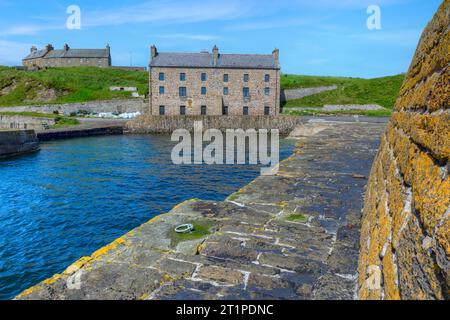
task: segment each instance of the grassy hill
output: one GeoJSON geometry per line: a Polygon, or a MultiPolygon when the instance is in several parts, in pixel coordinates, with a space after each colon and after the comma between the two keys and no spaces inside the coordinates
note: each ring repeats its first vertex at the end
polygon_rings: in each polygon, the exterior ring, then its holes
{"type": "MultiPolygon", "coordinates": [[[[140,94],[148,94],[148,73],[143,71],[132,71],[109,68],[81,67],[61,68],[52,68],[45,70],[31,72],[27,71],[22,71],[0,66],[0,106],[9,106],[29,104],[82,102],[89,101],[131,97],[130,92],[109,92],[109,86],[130,86],[137,87],[140,94]]],[[[282,74],[281,79],[281,88],[287,89],[337,85],[338,89],[287,102],[284,107],[288,113],[290,108],[318,107],[328,104],[378,104],[388,109],[392,109],[401,86],[404,76],[400,75],[371,79],[338,77],[308,76],[282,74]]],[[[292,111],[291,114],[311,114],[315,111],[292,111]]],[[[389,115],[385,110],[381,115],[389,115]]],[[[380,115],[379,111],[371,114],[380,115]]]]}
{"type": "Polygon", "coordinates": [[[394,105],[404,79],[404,75],[399,75],[370,79],[334,77],[300,76],[296,75],[282,75],[281,80],[281,88],[288,89],[306,87],[312,87],[338,85],[338,90],[329,91],[306,97],[296,100],[288,101],[284,106],[286,109],[294,107],[319,107],[328,104],[377,104],[388,109],[392,109],[394,105]]]}
{"type": "Polygon", "coordinates": [[[130,97],[132,95],[128,92],[113,92],[109,91],[109,86],[130,86],[137,87],[140,94],[148,94],[148,73],[143,71],[130,71],[126,70],[89,67],[51,68],[46,70],[34,71],[24,71],[0,66],[0,106],[9,106],[29,104],[48,103],[59,103],[82,102],[93,100],[99,100],[130,97]]]}

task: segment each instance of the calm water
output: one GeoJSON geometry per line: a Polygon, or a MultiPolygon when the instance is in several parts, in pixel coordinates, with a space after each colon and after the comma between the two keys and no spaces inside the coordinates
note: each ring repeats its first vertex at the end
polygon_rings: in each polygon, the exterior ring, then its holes
{"type": "MultiPolygon", "coordinates": [[[[128,136],[98,137],[58,141],[42,144],[42,149],[39,153],[0,162],[0,299],[10,299],[27,287],[64,270],[67,266],[82,256],[89,255],[94,251],[159,214],[169,211],[175,205],[193,197],[208,200],[222,200],[259,175],[259,168],[255,166],[208,166],[204,165],[190,166],[179,166],[171,164],[170,155],[173,144],[168,136],[128,136]]],[[[292,146],[287,142],[282,142],[280,158],[284,158],[292,153],[292,146]]]]}

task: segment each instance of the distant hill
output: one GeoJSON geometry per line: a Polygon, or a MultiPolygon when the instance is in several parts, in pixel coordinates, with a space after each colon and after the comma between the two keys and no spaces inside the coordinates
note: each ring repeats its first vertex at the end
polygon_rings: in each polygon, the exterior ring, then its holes
{"type": "Polygon", "coordinates": [[[376,104],[392,110],[404,79],[404,75],[399,75],[370,79],[337,77],[304,76],[283,74],[281,77],[281,85],[283,89],[287,89],[312,87],[337,85],[338,89],[321,93],[295,100],[289,101],[285,104],[284,108],[299,107],[318,107],[327,104],[376,104]]]}
{"type": "Polygon", "coordinates": [[[82,102],[94,100],[101,100],[130,97],[132,93],[126,92],[110,92],[109,86],[132,86],[138,88],[139,94],[143,95],[148,93],[148,73],[144,71],[133,71],[110,68],[82,67],[56,68],[51,68],[46,70],[34,71],[23,71],[12,68],[0,66],[0,106],[9,106],[29,104],[50,103],[59,103],[82,102]]]}

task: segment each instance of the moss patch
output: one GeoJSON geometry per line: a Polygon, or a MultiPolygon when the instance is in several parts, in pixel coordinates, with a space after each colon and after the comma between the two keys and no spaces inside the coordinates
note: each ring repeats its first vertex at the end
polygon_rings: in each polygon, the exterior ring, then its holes
{"type": "Polygon", "coordinates": [[[194,226],[194,230],[189,233],[177,233],[174,231],[175,227],[168,231],[168,236],[171,240],[171,246],[176,247],[180,242],[196,240],[203,238],[211,234],[211,230],[213,226],[213,224],[209,222],[205,221],[190,221],[189,223],[194,226]]]}
{"type": "Polygon", "coordinates": [[[226,200],[233,201],[237,199],[241,193],[240,192],[236,192],[236,193],[230,195],[226,200]]]}
{"type": "Polygon", "coordinates": [[[285,219],[286,221],[299,222],[307,222],[309,218],[309,216],[308,215],[300,214],[289,214],[285,219]]]}

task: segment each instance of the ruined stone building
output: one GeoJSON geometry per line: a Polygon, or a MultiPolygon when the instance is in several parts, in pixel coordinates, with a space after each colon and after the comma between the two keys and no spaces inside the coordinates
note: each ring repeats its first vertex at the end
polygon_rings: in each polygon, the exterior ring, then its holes
{"type": "Polygon", "coordinates": [[[178,53],[158,52],[156,47],[152,45],[151,50],[150,77],[150,111],[152,115],[278,115],[280,107],[280,81],[279,50],[274,50],[272,54],[265,55],[249,54],[220,54],[216,45],[211,52],[193,53],[178,53]]]}
{"type": "Polygon", "coordinates": [[[111,67],[111,58],[110,47],[108,44],[105,49],[71,49],[66,43],[62,50],[55,50],[53,46],[50,44],[43,49],[39,50],[33,46],[30,50],[30,54],[23,59],[23,65],[28,68],[64,67],[80,66],[103,67],[111,67]]]}

